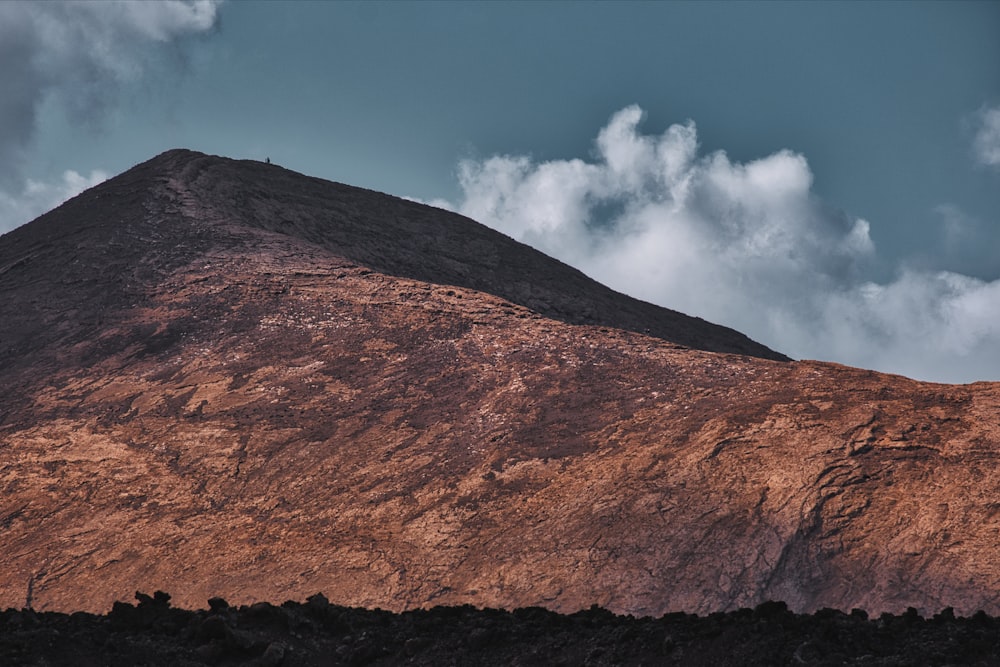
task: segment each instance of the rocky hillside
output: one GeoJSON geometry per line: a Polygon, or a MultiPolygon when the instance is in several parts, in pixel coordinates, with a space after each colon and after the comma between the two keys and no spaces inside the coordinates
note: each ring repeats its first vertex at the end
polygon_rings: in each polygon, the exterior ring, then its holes
{"type": "Polygon", "coordinates": [[[303,598],[320,591],[337,604],[401,610],[445,603],[510,608],[538,605],[566,613],[596,605],[635,615],[730,610],[780,598],[797,611],[862,608],[872,611],[1000,610],[999,504],[1000,384],[936,385],[831,364],[788,361],[736,332],[617,295],[567,267],[459,216],[379,194],[302,176],[274,166],[172,150],[103,184],[0,239],[0,522],[0,606],[104,612],[139,589],[168,589],[187,608],[219,595],[236,604],[303,598]]]}

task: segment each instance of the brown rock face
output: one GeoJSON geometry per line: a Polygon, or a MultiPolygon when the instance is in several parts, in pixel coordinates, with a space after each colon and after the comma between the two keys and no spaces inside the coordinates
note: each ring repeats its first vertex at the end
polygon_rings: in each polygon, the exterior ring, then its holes
{"type": "Polygon", "coordinates": [[[308,178],[272,166],[173,151],[130,170],[0,240],[0,607],[103,611],[139,590],[169,590],[180,606],[197,607],[216,594],[234,603],[303,598],[321,590],[335,603],[399,609],[440,604],[512,607],[536,604],[567,612],[595,604],[632,615],[727,610],[781,598],[797,611],[821,607],[1000,612],[1000,470],[1000,384],[936,385],[831,364],[789,361],[735,332],[616,295],[567,267],[461,217],[379,194],[308,178]]]}

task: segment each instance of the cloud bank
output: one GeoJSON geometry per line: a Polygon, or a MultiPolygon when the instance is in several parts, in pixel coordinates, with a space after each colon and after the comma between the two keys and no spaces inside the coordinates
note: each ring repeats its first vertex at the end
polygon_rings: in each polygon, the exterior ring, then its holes
{"type": "Polygon", "coordinates": [[[634,105],[617,112],[597,136],[593,158],[538,162],[526,156],[497,156],[459,163],[460,202],[431,202],[462,213],[575,266],[613,288],[645,300],[730,326],[793,357],[824,359],[931,380],[954,382],[1000,378],[1000,281],[988,282],[951,272],[898,269],[890,283],[873,280],[878,259],[867,221],[849,216],[823,203],[811,192],[813,177],[805,157],[786,150],[746,163],[733,162],[723,151],[701,155],[694,123],[674,124],[659,136],[645,135],[638,128],[644,112],[634,105]]]}
{"type": "Polygon", "coordinates": [[[0,232],[6,231],[57,204],[72,188],[73,183],[91,182],[95,176],[83,177],[66,176],[57,183],[45,184],[29,181],[24,171],[44,106],[53,104],[75,125],[93,132],[117,100],[120,86],[140,79],[160,50],[178,39],[212,29],[217,19],[217,3],[213,0],[168,0],[160,2],[0,2],[0,127],[0,216],[0,232]],[[57,198],[46,201],[42,194],[49,193],[57,198]]]}

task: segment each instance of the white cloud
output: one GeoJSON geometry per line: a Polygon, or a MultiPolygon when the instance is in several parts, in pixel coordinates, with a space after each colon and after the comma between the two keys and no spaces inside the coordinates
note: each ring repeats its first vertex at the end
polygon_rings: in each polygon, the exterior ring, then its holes
{"type": "MultiPolygon", "coordinates": [[[[50,210],[83,191],[100,183],[108,178],[107,174],[98,170],[92,171],[87,177],[75,171],[67,170],[60,181],[53,183],[45,183],[29,179],[22,190],[14,195],[0,191],[0,220],[11,220],[27,222],[50,210]]],[[[0,234],[5,230],[0,229],[0,234]]]]}
{"type": "Polygon", "coordinates": [[[803,321],[789,322],[792,335],[802,338],[802,346],[814,346],[826,352],[824,356],[864,367],[897,372],[917,378],[944,381],[968,381],[1000,378],[1000,281],[987,282],[952,272],[903,271],[897,279],[885,284],[868,282],[843,288],[834,293],[818,296],[824,306],[818,326],[803,321]]]}
{"type": "Polygon", "coordinates": [[[723,151],[701,156],[694,123],[676,124],[657,137],[639,132],[643,111],[633,105],[616,113],[597,136],[595,160],[558,160],[538,163],[525,156],[498,156],[459,163],[460,201],[447,206],[567,262],[612,287],[640,298],[733,327],[770,346],[797,357],[820,358],[945,382],[1000,378],[1000,282],[986,282],[955,273],[903,271],[891,282],[880,284],[871,280],[877,260],[869,223],[826,206],[811,192],[813,176],[804,156],[786,150],[746,163],[733,162],[723,151]]]}
{"type": "MultiPolygon", "coordinates": [[[[36,131],[42,106],[49,103],[64,111],[72,124],[85,125],[92,131],[116,103],[120,86],[141,77],[165,44],[212,28],[216,24],[218,3],[212,0],[168,0],[159,2],[0,2],[0,113],[0,197],[10,200],[28,189],[25,165],[36,131]]],[[[0,218],[0,232],[27,221],[19,218],[0,218]]],[[[31,208],[31,204],[8,205],[4,209],[31,208]]]]}
{"type": "Polygon", "coordinates": [[[978,129],[973,141],[973,146],[977,160],[983,165],[992,166],[1000,166],[1000,107],[984,108],[979,112],[977,119],[978,129]]]}

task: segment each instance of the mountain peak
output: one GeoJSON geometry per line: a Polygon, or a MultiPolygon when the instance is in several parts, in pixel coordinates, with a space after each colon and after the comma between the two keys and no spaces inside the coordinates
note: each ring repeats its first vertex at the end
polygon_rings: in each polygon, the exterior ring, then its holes
{"type": "Polygon", "coordinates": [[[171,149],[119,176],[123,180],[138,178],[163,181],[162,192],[184,206],[182,214],[190,220],[228,222],[296,238],[385,274],[483,291],[563,322],[631,330],[692,348],[782,360],[789,359],[731,329],[637,300],[600,285],[575,269],[461,215],[389,195],[302,175],[273,164],[211,156],[184,149],[171,149]]]}

